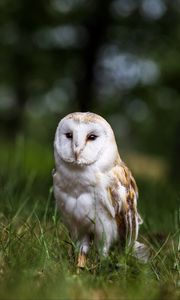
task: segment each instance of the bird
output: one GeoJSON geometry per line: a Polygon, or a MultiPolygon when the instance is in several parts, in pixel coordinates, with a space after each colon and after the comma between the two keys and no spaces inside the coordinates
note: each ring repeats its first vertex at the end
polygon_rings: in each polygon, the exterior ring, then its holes
{"type": "Polygon", "coordinates": [[[147,249],[145,245],[137,241],[138,237],[139,226],[143,221],[137,209],[138,190],[136,182],[130,170],[120,157],[114,133],[109,123],[100,115],[90,112],[73,112],[61,119],[56,130],[54,142],[54,150],[55,168],[53,174],[53,188],[55,200],[63,222],[68,229],[72,240],[76,242],[78,246],[77,268],[85,268],[87,263],[87,256],[93,242],[103,257],[107,257],[112,246],[117,244],[120,249],[131,249],[135,257],[147,262],[148,256],[147,249]]]}

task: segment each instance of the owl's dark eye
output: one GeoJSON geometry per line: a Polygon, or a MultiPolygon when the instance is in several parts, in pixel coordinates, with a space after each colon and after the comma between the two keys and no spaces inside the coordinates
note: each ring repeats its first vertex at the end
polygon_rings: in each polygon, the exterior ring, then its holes
{"type": "Polygon", "coordinates": [[[94,134],[90,134],[87,138],[88,141],[92,141],[96,140],[98,136],[94,134]]]}
{"type": "Polygon", "coordinates": [[[72,139],[73,136],[71,132],[66,133],[65,135],[68,139],[72,139]]]}

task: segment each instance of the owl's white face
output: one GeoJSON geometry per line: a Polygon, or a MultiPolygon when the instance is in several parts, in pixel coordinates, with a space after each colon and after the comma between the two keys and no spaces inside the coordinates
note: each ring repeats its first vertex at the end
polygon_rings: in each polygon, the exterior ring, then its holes
{"type": "Polygon", "coordinates": [[[69,115],[60,121],[56,132],[55,143],[55,148],[58,154],[63,161],[67,163],[79,166],[91,165],[100,159],[106,151],[106,147],[112,147],[112,143],[114,143],[114,136],[110,126],[103,118],[99,119],[93,118],[87,118],[87,113],[76,113],[69,115]]]}

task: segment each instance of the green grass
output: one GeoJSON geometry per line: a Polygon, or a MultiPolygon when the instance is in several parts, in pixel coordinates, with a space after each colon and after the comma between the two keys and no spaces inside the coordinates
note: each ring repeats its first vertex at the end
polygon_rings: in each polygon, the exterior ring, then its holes
{"type": "Polygon", "coordinates": [[[142,264],[132,257],[119,252],[116,248],[111,252],[109,258],[105,260],[98,256],[94,247],[89,256],[87,268],[78,275],[76,273],[76,260],[77,250],[66,229],[61,222],[59,214],[56,210],[52,190],[51,169],[52,165],[51,152],[40,146],[33,144],[26,146],[22,140],[13,148],[1,148],[0,195],[0,299],[16,300],[23,299],[81,299],[93,299],[97,300],[106,299],[133,299],[137,300],[172,299],[180,299],[180,214],[178,206],[179,200],[178,189],[164,183],[159,184],[139,180],[140,194],[139,208],[146,221],[141,229],[141,239],[145,240],[152,252],[152,256],[148,264],[142,264]]]}

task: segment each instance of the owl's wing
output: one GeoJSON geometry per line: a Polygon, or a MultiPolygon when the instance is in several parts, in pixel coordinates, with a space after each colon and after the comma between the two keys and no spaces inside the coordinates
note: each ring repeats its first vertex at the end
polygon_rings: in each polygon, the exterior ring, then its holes
{"type": "Polygon", "coordinates": [[[142,220],[140,216],[137,211],[137,205],[138,191],[136,183],[130,171],[125,164],[120,160],[112,170],[112,180],[111,185],[108,192],[115,210],[115,217],[118,227],[121,242],[125,245],[129,247],[133,246],[137,238],[138,234],[139,224],[141,224],[142,220]]]}

